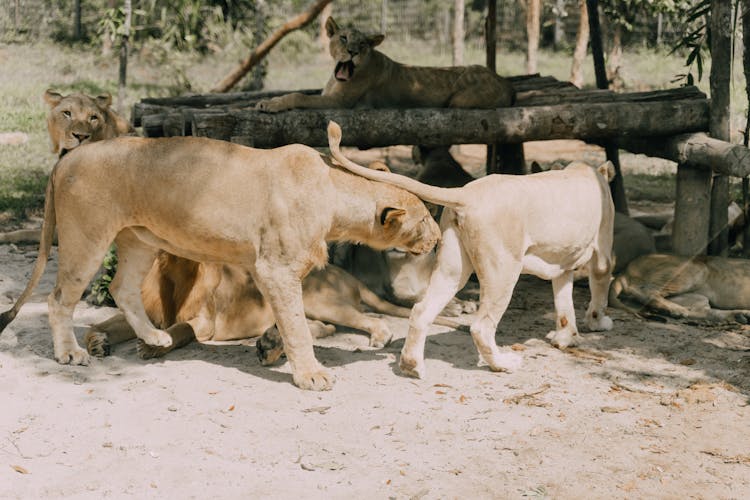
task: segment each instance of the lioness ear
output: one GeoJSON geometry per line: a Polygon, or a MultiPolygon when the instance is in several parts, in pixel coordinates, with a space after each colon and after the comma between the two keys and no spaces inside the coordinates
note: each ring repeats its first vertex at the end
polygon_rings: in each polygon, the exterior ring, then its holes
{"type": "Polygon", "coordinates": [[[382,34],[375,34],[377,35],[372,35],[367,38],[368,44],[369,42],[370,47],[375,47],[382,43],[386,35],[382,34]]]}
{"type": "Polygon", "coordinates": [[[391,172],[389,168],[384,162],[378,161],[372,161],[368,166],[369,169],[381,171],[386,172],[391,172]]]}
{"type": "Polygon", "coordinates": [[[108,93],[104,93],[106,94],[98,95],[95,99],[95,100],[98,106],[102,109],[106,109],[110,107],[112,100],[112,96],[108,93]]]}
{"type": "Polygon", "coordinates": [[[406,214],[406,210],[392,207],[387,207],[381,212],[380,219],[381,225],[387,228],[391,227],[394,223],[399,222],[406,214]]]}
{"type": "Polygon", "coordinates": [[[54,92],[50,89],[47,89],[43,95],[44,100],[52,109],[59,104],[63,98],[63,97],[60,93],[54,92]]]}
{"type": "Polygon", "coordinates": [[[550,170],[562,170],[566,167],[560,162],[555,162],[550,166],[550,170]]]}
{"type": "Polygon", "coordinates": [[[536,161],[532,161],[530,169],[532,174],[534,173],[538,173],[543,172],[543,169],[540,164],[536,161]]]}
{"type": "Polygon", "coordinates": [[[598,172],[608,181],[606,182],[611,182],[614,178],[616,174],[615,168],[612,162],[608,160],[602,164],[597,168],[598,172]]]}
{"type": "Polygon", "coordinates": [[[325,25],[326,33],[329,38],[332,38],[334,33],[338,31],[339,29],[338,25],[337,24],[333,18],[329,16],[326,20],[325,25]]]}

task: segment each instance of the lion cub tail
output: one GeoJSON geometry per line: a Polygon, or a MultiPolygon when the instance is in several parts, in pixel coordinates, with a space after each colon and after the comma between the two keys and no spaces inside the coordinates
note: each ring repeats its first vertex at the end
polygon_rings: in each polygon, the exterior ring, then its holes
{"type": "Polygon", "coordinates": [[[44,271],[53,241],[56,222],[56,218],[54,202],[54,177],[56,169],[53,169],[50,175],[46,189],[44,209],[44,216],[38,255],[32,273],[32,275],[26,287],[11,309],[0,314],[0,333],[15,318],[18,312],[27,300],[38,283],[44,271]]]}
{"type": "Polygon", "coordinates": [[[458,207],[465,204],[460,188],[442,188],[428,185],[402,175],[366,168],[355,163],[344,156],[340,150],[340,144],[342,133],[340,126],[335,121],[330,121],[327,128],[329,145],[333,157],[346,169],[360,176],[371,180],[383,182],[405,189],[423,200],[452,208],[458,207]]]}

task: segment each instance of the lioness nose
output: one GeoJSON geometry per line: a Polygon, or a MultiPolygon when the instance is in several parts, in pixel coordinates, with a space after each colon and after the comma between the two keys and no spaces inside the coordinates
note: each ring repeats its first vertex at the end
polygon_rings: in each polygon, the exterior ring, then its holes
{"type": "Polygon", "coordinates": [[[90,137],[90,134],[87,134],[73,133],[73,136],[80,142],[82,142],[90,137]]]}

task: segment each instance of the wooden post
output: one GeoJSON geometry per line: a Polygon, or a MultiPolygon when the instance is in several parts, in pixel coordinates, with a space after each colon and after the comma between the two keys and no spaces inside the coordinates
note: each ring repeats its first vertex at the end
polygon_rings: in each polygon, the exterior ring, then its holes
{"type": "MultiPolygon", "coordinates": [[[[597,86],[600,89],[608,89],[608,84],[604,59],[600,23],[599,24],[598,0],[586,0],[586,6],[588,13],[590,36],[590,40],[597,86]]],[[[610,185],[610,188],[616,210],[626,215],[628,214],[627,198],[625,194],[623,177],[621,171],[618,149],[612,142],[606,142],[605,147],[606,157],[614,164],[616,175],[610,185]]]]}
{"type": "MultiPolygon", "coordinates": [[[[732,13],[732,2],[728,0],[712,0],[710,24],[711,34],[711,67],[710,78],[711,100],[709,133],[714,138],[730,142],[730,93],[732,41],[733,30],[732,13]]],[[[729,202],[729,178],[724,175],[716,175],[713,180],[711,195],[709,245],[708,253],[712,255],[726,255],[728,251],[728,215],[727,211],[729,202]]]]}
{"type": "Polygon", "coordinates": [[[674,253],[692,257],[704,253],[707,245],[709,226],[707,214],[710,204],[711,171],[692,167],[686,164],[679,164],[677,169],[675,212],[672,243],[674,253]]]}
{"type": "MultiPolygon", "coordinates": [[[[487,148],[487,155],[486,170],[487,174],[501,173],[514,174],[523,174],[525,167],[525,161],[523,149],[523,143],[519,144],[490,144],[487,148]]],[[[488,0],[488,13],[485,23],[486,45],[486,66],[496,72],[496,44],[497,0],[488,0]]]]}
{"type": "MultiPolygon", "coordinates": [[[[744,11],[742,17],[743,45],[743,67],[745,79],[745,88],[746,96],[750,97],[750,0],[744,0],[742,6],[744,11]]],[[[750,224],[747,222],[750,221],[750,183],[747,176],[742,178],[743,208],[743,212],[745,220],[742,243],[743,245],[743,255],[746,259],[750,257],[750,224]]],[[[749,107],[746,119],[746,124],[744,132],[743,143],[746,147],[750,144],[750,109],[749,107]]]]}
{"type": "Polygon", "coordinates": [[[527,40],[526,63],[526,74],[532,74],[537,73],[537,66],[539,46],[541,15],[541,0],[526,0],[526,28],[527,40]]]}
{"type": "Polygon", "coordinates": [[[122,113],[124,112],[126,92],[128,55],[130,30],[131,26],[132,5],[131,0],[124,0],[125,17],[121,42],[119,60],[118,98],[118,102],[117,109],[122,113]]]}

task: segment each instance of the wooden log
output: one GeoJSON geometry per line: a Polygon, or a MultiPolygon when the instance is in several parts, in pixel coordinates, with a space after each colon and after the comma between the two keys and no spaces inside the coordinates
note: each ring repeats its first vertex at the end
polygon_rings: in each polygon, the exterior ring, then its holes
{"type": "Polygon", "coordinates": [[[693,133],[667,137],[657,137],[622,139],[618,141],[618,146],[629,151],[667,159],[701,169],[735,177],[745,177],[750,175],[750,150],[745,146],[715,139],[704,133],[693,133]]]}
{"type": "Polygon", "coordinates": [[[252,136],[257,147],[272,147],[292,143],[301,143],[316,147],[327,147],[326,127],[329,120],[336,120],[343,128],[343,144],[364,147],[379,147],[400,144],[416,144],[427,145],[517,143],[534,140],[569,139],[589,140],[627,136],[660,135],[672,135],[690,131],[702,131],[708,128],[708,102],[699,98],[679,101],[632,103],[586,103],[545,106],[500,108],[488,110],[464,109],[439,109],[307,110],[294,110],[276,114],[268,114],[253,110],[242,110],[219,113],[193,112],[192,134],[227,140],[233,136],[252,136]]]}

